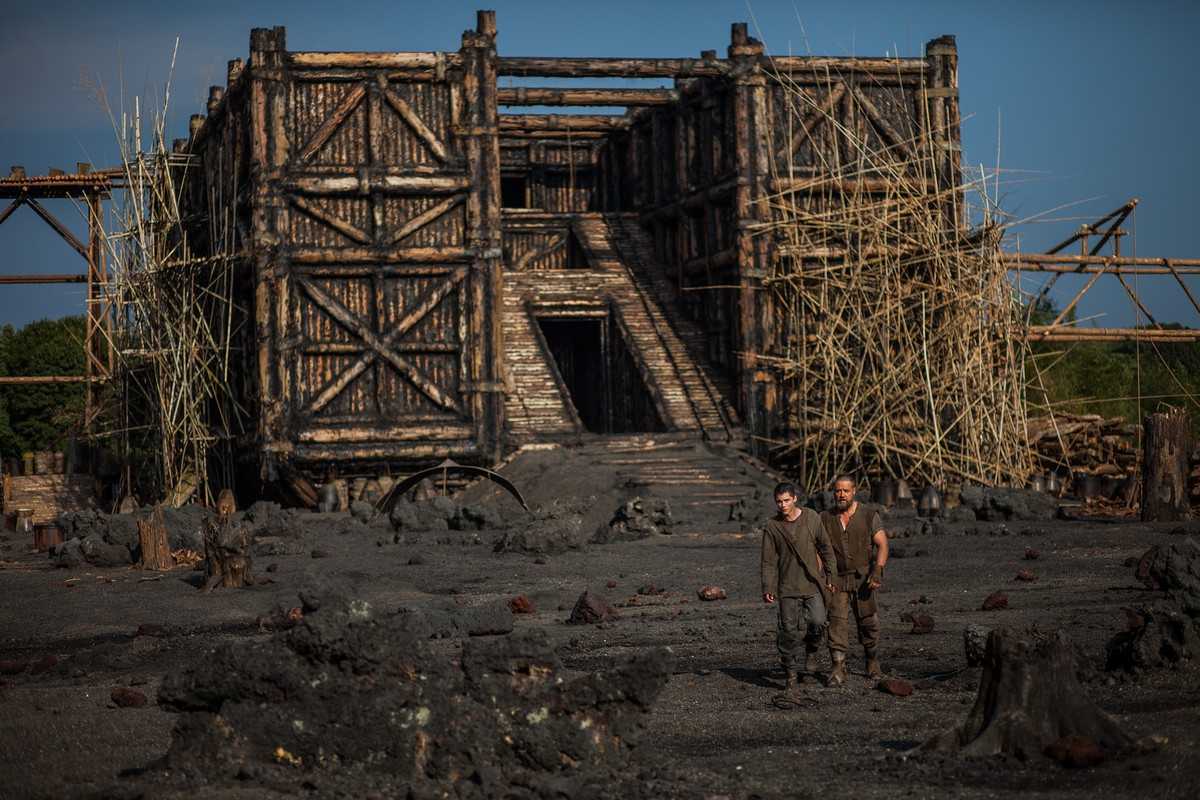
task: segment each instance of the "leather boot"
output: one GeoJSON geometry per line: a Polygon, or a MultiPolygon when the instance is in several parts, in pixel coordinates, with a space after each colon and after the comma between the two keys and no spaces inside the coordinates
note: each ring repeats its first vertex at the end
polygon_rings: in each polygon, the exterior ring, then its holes
{"type": "Polygon", "coordinates": [[[844,684],[847,678],[847,672],[845,662],[845,653],[836,652],[831,654],[832,666],[828,681],[828,686],[840,686],[844,684]]]}
{"type": "Polygon", "coordinates": [[[879,679],[883,674],[876,649],[865,651],[866,659],[866,677],[871,680],[879,679]]]}

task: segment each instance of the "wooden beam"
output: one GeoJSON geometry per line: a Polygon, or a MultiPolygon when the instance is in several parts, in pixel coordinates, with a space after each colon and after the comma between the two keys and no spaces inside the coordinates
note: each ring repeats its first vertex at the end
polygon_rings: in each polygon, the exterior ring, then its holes
{"type": "Polygon", "coordinates": [[[405,238],[411,235],[451,210],[465,200],[465,195],[456,194],[408,220],[402,225],[388,235],[389,243],[395,245],[405,238]]]}
{"type": "Polygon", "coordinates": [[[0,285],[8,285],[25,284],[29,285],[38,284],[86,283],[88,278],[87,274],[22,274],[18,275],[0,275],[0,285]]]}
{"type": "Polygon", "coordinates": [[[26,198],[25,202],[45,221],[74,249],[86,260],[88,259],[88,251],[85,245],[53,215],[42,206],[34,198],[26,198]]]}
{"type": "Polygon", "coordinates": [[[517,87],[499,89],[497,93],[498,106],[647,106],[666,105],[679,100],[679,93],[672,89],[583,88],[579,89],[569,89],[542,87],[517,87]]]}
{"type": "Polygon", "coordinates": [[[818,56],[767,56],[762,59],[762,65],[768,74],[813,72],[819,73],[823,80],[829,77],[828,73],[873,73],[885,76],[907,75],[918,76],[922,74],[929,68],[925,59],[853,58],[818,56]]]}
{"type": "Polygon", "coordinates": [[[23,385],[32,384],[82,383],[98,379],[85,376],[4,376],[0,378],[0,385],[7,384],[23,385]]]}
{"type": "Polygon", "coordinates": [[[1171,270],[1166,267],[1168,261],[1176,268],[1193,268],[1200,267],[1200,258],[1179,258],[1081,255],[1001,253],[1000,257],[1003,262],[1010,264],[1012,269],[1020,268],[1024,270],[1035,271],[1036,265],[1102,265],[1110,268],[1118,266],[1131,266],[1160,267],[1163,274],[1169,274],[1171,270]]]}
{"type": "Polygon", "coordinates": [[[341,248],[325,247],[321,248],[294,248],[288,255],[293,264],[380,264],[384,265],[399,263],[448,263],[468,261],[474,258],[474,252],[471,248],[457,247],[439,247],[341,248]]]}
{"type": "Polygon", "coordinates": [[[366,95],[366,88],[362,83],[353,87],[343,98],[335,108],[316,130],[299,152],[299,159],[304,160],[311,158],[332,136],[358,106],[366,95]]]}
{"type": "Polygon", "coordinates": [[[498,74],[504,76],[541,77],[621,77],[661,78],[727,75],[732,70],[728,64],[716,59],[605,58],[502,57],[498,59],[498,74]]]}
{"type": "Polygon", "coordinates": [[[621,115],[499,115],[499,128],[502,134],[515,131],[608,131],[628,128],[629,119],[621,115]]]}
{"type": "Polygon", "coordinates": [[[294,52],[286,54],[289,66],[308,69],[313,68],[434,69],[461,66],[461,57],[456,52],[403,52],[381,53],[359,52],[294,52]]]}
{"type": "Polygon", "coordinates": [[[361,244],[369,244],[373,241],[369,234],[343,219],[327,212],[301,196],[295,195],[290,195],[289,199],[294,206],[316,220],[343,234],[352,240],[361,244]]]}
{"type": "Polygon", "coordinates": [[[367,173],[362,175],[351,175],[336,177],[293,175],[284,180],[286,188],[296,191],[315,194],[370,194],[373,190],[396,193],[416,193],[427,194],[456,192],[469,188],[468,178],[463,175],[436,176],[420,174],[375,174],[367,173]]]}
{"type": "Polygon", "coordinates": [[[794,132],[789,145],[779,151],[776,155],[777,159],[785,161],[790,165],[792,156],[803,142],[810,136],[817,125],[831,118],[834,108],[844,95],[846,91],[846,84],[838,82],[828,93],[816,108],[808,108],[807,113],[803,113],[798,129],[794,132]]]}
{"type": "Polygon", "coordinates": [[[1142,341],[1164,343],[1179,343],[1200,342],[1200,330],[1190,329],[1177,330],[1171,329],[1111,328],[1081,328],[1066,326],[1032,326],[1028,330],[1027,335],[1028,341],[1063,342],[1085,342],[1098,341],[1103,342],[1126,341],[1142,341]]]}
{"type": "Polygon", "coordinates": [[[426,145],[436,158],[444,163],[449,159],[445,146],[412,109],[406,101],[390,88],[384,88],[382,93],[386,101],[426,145]]]}

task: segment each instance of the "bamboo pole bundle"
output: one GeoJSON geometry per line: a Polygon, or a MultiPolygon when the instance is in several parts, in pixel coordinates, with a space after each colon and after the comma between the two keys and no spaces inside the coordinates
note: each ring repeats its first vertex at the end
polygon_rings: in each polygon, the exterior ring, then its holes
{"type": "Polygon", "coordinates": [[[777,370],[785,388],[788,439],[773,443],[773,456],[792,466],[807,490],[823,489],[840,472],[882,474],[936,484],[969,480],[985,484],[1023,483],[1033,466],[1026,427],[1024,363],[1025,342],[1020,303],[998,249],[1004,226],[994,223],[985,180],[958,186],[957,169],[946,169],[947,122],[939,133],[932,114],[925,129],[901,132],[892,127],[872,139],[868,134],[870,113],[846,112],[846,103],[869,103],[841,77],[828,72],[823,103],[784,74],[773,76],[784,88],[785,108],[776,103],[774,123],[794,145],[809,136],[820,162],[817,177],[793,178],[804,169],[773,159],[775,193],[765,198],[770,213],[758,232],[772,238],[776,254],[767,282],[780,328],[758,359],[777,370]],[[979,189],[985,210],[983,226],[971,231],[963,222],[965,192],[979,189]],[[817,125],[823,126],[824,147],[815,142],[817,125]]]}
{"type": "Polygon", "coordinates": [[[140,98],[134,98],[134,112],[114,120],[127,187],[105,235],[113,272],[110,290],[115,309],[116,397],[113,431],[121,443],[126,493],[131,490],[137,468],[143,494],[178,505],[195,496],[210,503],[216,487],[233,485],[232,436],[242,429],[243,412],[233,391],[233,351],[241,331],[234,297],[234,269],[241,245],[235,221],[237,191],[242,181],[235,163],[221,163],[231,156],[219,149],[213,167],[224,180],[200,181],[198,160],[181,148],[169,147],[165,128],[171,93],[168,79],[161,107],[144,123],[140,98]],[[208,192],[206,220],[185,219],[180,210],[183,193],[193,190],[193,182],[208,192]],[[151,141],[143,143],[143,127],[149,131],[151,141]],[[210,474],[215,466],[222,474],[210,474]]]}

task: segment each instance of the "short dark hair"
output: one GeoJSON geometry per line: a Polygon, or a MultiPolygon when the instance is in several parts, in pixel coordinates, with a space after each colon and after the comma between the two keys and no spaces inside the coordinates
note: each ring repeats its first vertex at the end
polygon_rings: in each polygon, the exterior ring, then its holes
{"type": "Polygon", "coordinates": [[[847,482],[851,484],[851,486],[857,488],[857,481],[851,474],[841,474],[836,477],[831,485],[835,487],[838,483],[847,482]]]}
{"type": "Polygon", "coordinates": [[[794,483],[788,482],[781,482],[776,485],[773,495],[777,497],[783,494],[790,494],[794,497],[799,497],[799,493],[794,483]]]}

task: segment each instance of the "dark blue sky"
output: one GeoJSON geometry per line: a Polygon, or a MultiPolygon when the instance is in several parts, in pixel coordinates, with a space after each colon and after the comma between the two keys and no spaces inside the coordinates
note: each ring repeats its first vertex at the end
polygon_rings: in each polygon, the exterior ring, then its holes
{"type": "MultiPolygon", "coordinates": [[[[171,137],[185,137],[187,115],[203,112],[209,84],[223,84],[228,59],[247,56],[250,27],[285,25],[290,50],[456,50],[478,7],[496,8],[501,55],[688,56],[727,46],[731,21],[748,20],[772,53],[919,56],[924,42],[944,33],[958,36],[965,164],[996,166],[999,140],[1000,204],[1018,217],[1044,216],[1015,230],[1025,250],[1043,249],[1135,195],[1141,199],[1126,247],[1140,255],[1199,257],[1200,159],[1193,141],[1200,114],[1190,55],[1200,31],[1200,10],[1188,2],[940,2],[906,3],[862,1],[847,5],[793,1],[591,2],[325,2],[208,2],[187,4],[63,2],[7,2],[0,42],[0,174],[16,163],[35,173],[84,161],[113,166],[117,161],[113,130],[91,87],[103,83],[114,109],[134,93],[158,105],[176,35],[182,39],[172,91],[171,137]]],[[[70,272],[80,269],[77,256],[26,208],[0,227],[0,272],[70,272]]],[[[0,287],[0,324],[82,311],[83,289],[78,286],[12,287],[0,287]]],[[[1200,319],[1181,291],[1167,280],[1142,278],[1138,290],[1159,319],[1200,327],[1200,319]]],[[[1080,307],[1080,316],[1103,314],[1096,325],[1132,325],[1132,305],[1114,280],[1105,277],[1080,307]]],[[[56,203],[58,213],[80,230],[82,220],[69,203],[56,203]]],[[[1079,282],[1062,280],[1056,298],[1068,298],[1079,282]]]]}

